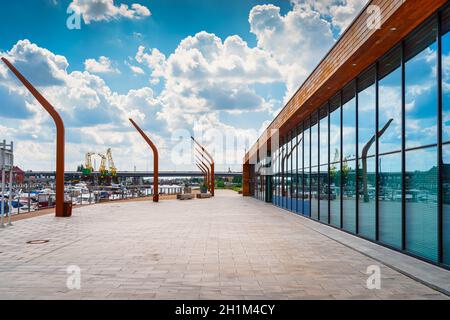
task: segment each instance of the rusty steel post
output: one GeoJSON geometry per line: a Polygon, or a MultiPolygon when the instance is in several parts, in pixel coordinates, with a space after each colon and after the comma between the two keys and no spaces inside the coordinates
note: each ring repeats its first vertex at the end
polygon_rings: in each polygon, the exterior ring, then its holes
{"type": "MultiPolygon", "coordinates": [[[[197,160],[201,161],[204,166],[208,169],[208,173],[210,170],[207,168],[211,168],[212,163],[210,162],[208,158],[204,157],[206,156],[200,151],[201,150],[195,149],[199,154],[201,156],[202,160],[200,160],[196,155],[197,160]],[[205,164],[203,161],[203,159],[206,162],[205,164]]],[[[209,183],[209,190],[212,190],[212,187],[209,183]]],[[[211,178],[210,183],[215,180],[213,180],[211,178]]]]}
{"type": "Polygon", "coordinates": [[[194,142],[203,152],[210,161],[211,165],[211,184],[212,186],[211,193],[213,197],[215,193],[215,165],[213,157],[209,153],[203,146],[196,141],[194,137],[191,137],[191,138],[194,142]]]}
{"type": "Polygon", "coordinates": [[[207,166],[202,163],[200,165],[206,173],[206,182],[207,190],[210,191],[211,191],[211,185],[210,170],[207,166]]]}
{"type": "Polygon", "coordinates": [[[210,186],[209,175],[205,168],[200,165],[201,164],[196,163],[197,166],[201,171],[204,175],[204,185],[206,185],[209,191],[210,188],[208,187],[210,186]]]}
{"type": "Polygon", "coordinates": [[[211,173],[210,169],[207,164],[206,164],[200,159],[196,156],[197,160],[202,167],[207,171],[207,186],[209,191],[211,192],[212,188],[211,183],[212,185],[212,180],[211,173]]]}
{"type": "Polygon", "coordinates": [[[153,197],[153,202],[159,202],[159,187],[158,183],[159,175],[158,170],[159,172],[159,156],[157,147],[155,145],[137,124],[131,119],[129,119],[130,121],[143,138],[151,148],[153,152],[154,158],[154,173],[153,171],[154,177],[153,176],[154,181],[154,185],[153,190],[154,188],[153,197]]]}
{"type": "Polygon", "coordinates": [[[200,151],[196,149],[199,153],[201,156],[201,160],[197,155],[196,157],[197,161],[199,161],[204,165],[207,170],[209,174],[209,179],[208,190],[211,191],[212,189],[211,182],[212,184],[211,172],[210,167],[211,169],[211,164],[209,160],[206,158],[205,157],[200,151]]]}
{"type": "Polygon", "coordinates": [[[65,159],[65,131],[64,124],[61,117],[51,104],[47,101],[25,77],[5,58],[0,58],[37,100],[53,119],[56,126],[57,135],[56,148],[56,185],[55,189],[56,197],[56,204],[55,213],[56,217],[64,217],[64,191],[65,159]]]}
{"type": "Polygon", "coordinates": [[[209,183],[207,181],[207,174],[205,170],[197,163],[196,164],[196,165],[203,174],[204,184],[205,184],[209,183]]]}

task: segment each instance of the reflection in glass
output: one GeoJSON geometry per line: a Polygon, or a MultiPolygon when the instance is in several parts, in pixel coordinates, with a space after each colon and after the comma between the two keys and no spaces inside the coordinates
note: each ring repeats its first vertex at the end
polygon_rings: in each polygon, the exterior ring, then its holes
{"type": "Polygon", "coordinates": [[[401,249],[402,243],[402,183],[401,164],[402,160],[401,153],[395,153],[387,155],[380,156],[378,165],[379,175],[379,238],[381,242],[401,249]]]}
{"type": "Polygon", "coordinates": [[[315,219],[318,219],[319,206],[318,187],[318,166],[313,166],[315,167],[311,167],[311,182],[310,180],[311,186],[311,217],[315,219]]]}
{"type": "Polygon", "coordinates": [[[379,138],[379,153],[382,154],[388,152],[399,151],[401,150],[402,138],[401,139],[402,131],[402,112],[401,83],[401,69],[398,68],[379,82],[379,131],[384,130],[383,134],[379,138]]]}
{"type": "Polygon", "coordinates": [[[340,97],[339,95],[331,100],[330,105],[330,137],[329,135],[330,143],[330,166],[329,170],[330,178],[330,186],[329,190],[330,194],[330,223],[335,226],[340,227],[340,212],[341,214],[340,205],[340,197],[341,193],[340,189],[341,175],[340,169],[341,151],[341,134],[340,130],[341,120],[340,97]]]}
{"type": "Polygon", "coordinates": [[[311,119],[312,124],[311,131],[311,215],[314,219],[318,219],[319,213],[318,180],[318,163],[319,159],[318,158],[319,154],[318,149],[319,145],[319,141],[318,137],[319,133],[318,119],[318,115],[316,112],[311,119]]]}
{"type": "Polygon", "coordinates": [[[328,106],[327,104],[320,109],[319,115],[320,119],[319,128],[320,131],[319,136],[319,142],[320,146],[319,157],[320,170],[319,179],[319,190],[318,194],[319,198],[319,206],[320,220],[328,223],[328,206],[329,192],[328,169],[328,106]]]}
{"type": "Polygon", "coordinates": [[[285,189],[286,195],[286,199],[285,208],[289,210],[291,209],[291,176],[291,168],[292,148],[291,146],[292,142],[290,134],[287,137],[286,152],[284,162],[285,160],[286,166],[286,181],[285,179],[286,184],[285,189]]]}
{"type": "Polygon", "coordinates": [[[343,105],[343,117],[342,122],[343,120],[343,158],[348,160],[356,158],[356,108],[355,97],[348,102],[343,105]]]}
{"type": "Polygon", "coordinates": [[[310,180],[311,182],[310,175],[310,127],[310,123],[308,119],[304,124],[304,129],[305,127],[303,142],[304,140],[304,159],[303,157],[304,167],[303,173],[304,181],[304,195],[303,207],[304,215],[311,216],[311,207],[310,180]]]}
{"type": "Polygon", "coordinates": [[[291,196],[292,200],[291,209],[292,211],[297,212],[297,191],[298,187],[297,170],[297,160],[298,144],[298,140],[297,133],[296,129],[292,129],[292,160],[291,169],[292,175],[291,196]]]}
{"type": "Polygon", "coordinates": [[[358,154],[359,159],[358,174],[358,205],[359,223],[358,230],[361,235],[371,239],[376,239],[376,233],[375,227],[376,219],[376,210],[375,201],[376,185],[375,172],[376,166],[375,162],[376,138],[376,100],[375,73],[374,68],[361,76],[358,80],[358,89],[363,91],[358,92],[358,154]]]}
{"type": "Polygon", "coordinates": [[[341,211],[340,204],[341,188],[340,190],[341,176],[340,165],[339,161],[334,163],[330,164],[330,205],[330,223],[339,228],[341,223],[340,219],[341,219],[340,215],[341,211]]]}
{"type": "MultiPolygon", "coordinates": [[[[442,89],[443,93],[442,118],[442,139],[444,143],[450,143],[450,31],[450,8],[448,8],[443,16],[448,18],[443,21],[443,31],[445,34],[442,38],[442,76],[443,84],[442,89]]],[[[450,266],[450,144],[445,144],[442,148],[443,159],[442,176],[442,180],[443,224],[443,263],[450,266]]]]}
{"type": "Polygon", "coordinates": [[[435,261],[437,260],[437,238],[438,234],[437,223],[437,175],[437,166],[436,160],[437,150],[436,146],[431,148],[422,149],[406,152],[405,186],[406,216],[406,249],[410,252],[429,259],[435,261]]]}
{"type": "Polygon", "coordinates": [[[320,159],[319,164],[323,165],[328,163],[328,109],[327,105],[320,110],[320,137],[319,141],[320,145],[320,159]]]}
{"type": "Polygon", "coordinates": [[[303,136],[302,127],[298,127],[298,137],[297,158],[297,170],[298,170],[297,174],[298,178],[297,191],[297,211],[299,214],[303,214],[303,196],[304,198],[303,191],[303,140],[303,136]]]}
{"type": "Polygon", "coordinates": [[[341,173],[343,188],[343,204],[342,202],[343,210],[343,223],[344,229],[350,232],[356,232],[356,160],[344,160],[342,166],[342,173],[341,173]]]}
{"type": "Polygon", "coordinates": [[[358,93],[358,143],[359,157],[362,158],[368,156],[375,155],[376,144],[375,143],[376,121],[376,88],[374,83],[375,77],[374,70],[362,76],[359,80],[359,86],[363,86],[365,89],[358,93]]]}
{"type": "Polygon", "coordinates": [[[358,211],[359,217],[359,233],[367,238],[374,239],[376,238],[376,230],[375,226],[376,222],[376,208],[375,204],[376,192],[376,184],[375,165],[376,158],[372,156],[366,159],[360,159],[359,172],[359,196],[358,203],[359,207],[358,211]]]}
{"type": "Polygon", "coordinates": [[[443,184],[443,196],[442,194],[443,202],[443,262],[448,265],[450,265],[450,144],[445,144],[443,147],[443,170],[442,174],[443,184]]]}
{"type": "Polygon", "coordinates": [[[406,148],[430,145],[437,143],[436,135],[437,111],[437,53],[436,34],[437,30],[435,21],[424,26],[426,28],[418,32],[405,42],[406,58],[412,57],[406,62],[405,71],[405,80],[406,84],[405,91],[406,102],[405,111],[405,126],[406,148]]]}
{"type": "Polygon", "coordinates": [[[354,92],[352,86],[343,91],[343,101],[346,101],[342,107],[342,121],[343,125],[342,129],[343,133],[343,149],[342,170],[341,175],[343,187],[342,192],[342,198],[343,222],[344,229],[350,232],[356,232],[356,161],[354,160],[356,157],[356,100],[354,96],[354,92]],[[345,95],[346,90],[349,92],[345,95]]]}
{"type": "Polygon", "coordinates": [[[321,165],[320,167],[319,182],[319,188],[320,210],[320,221],[322,221],[328,223],[328,201],[330,197],[329,191],[328,170],[328,165],[321,165]]]}

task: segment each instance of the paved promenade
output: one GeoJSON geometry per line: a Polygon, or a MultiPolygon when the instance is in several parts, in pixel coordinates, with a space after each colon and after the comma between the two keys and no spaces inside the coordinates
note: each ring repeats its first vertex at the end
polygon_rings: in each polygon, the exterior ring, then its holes
{"type": "Polygon", "coordinates": [[[57,219],[50,215],[17,221],[13,227],[0,230],[0,299],[414,299],[447,299],[448,297],[327,236],[311,227],[311,221],[250,198],[243,198],[230,191],[219,191],[215,199],[184,201],[163,201],[157,205],[151,202],[110,203],[75,209],[72,219],[57,219]],[[366,284],[368,266],[380,266],[381,274],[381,289],[369,290],[366,284]],[[69,265],[81,270],[80,290],[72,290],[67,287],[69,265]],[[26,244],[33,240],[50,240],[42,244],[26,244]]]}

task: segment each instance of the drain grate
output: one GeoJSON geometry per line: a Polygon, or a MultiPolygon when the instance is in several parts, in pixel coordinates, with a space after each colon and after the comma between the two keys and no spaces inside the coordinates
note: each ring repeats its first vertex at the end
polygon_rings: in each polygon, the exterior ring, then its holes
{"type": "Polygon", "coordinates": [[[49,240],[33,240],[25,242],[28,244],[37,245],[41,244],[45,244],[49,242],[49,240]]]}

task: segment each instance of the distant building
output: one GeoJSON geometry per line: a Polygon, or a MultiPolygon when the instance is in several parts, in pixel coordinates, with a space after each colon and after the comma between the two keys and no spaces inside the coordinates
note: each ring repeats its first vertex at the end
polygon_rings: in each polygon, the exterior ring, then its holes
{"type": "MultiPolygon", "coordinates": [[[[25,173],[23,170],[16,166],[14,166],[13,169],[13,183],[18,184],[23,184],[25,180],[25,173]]],[[[5,180],[7,184],[9,181],[9,172],[6,172],[6,178],[5,180]]],[[[2,182],[2,178],[0,173],[0,183],[2,182]]]]}

